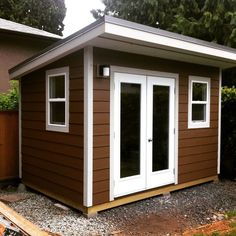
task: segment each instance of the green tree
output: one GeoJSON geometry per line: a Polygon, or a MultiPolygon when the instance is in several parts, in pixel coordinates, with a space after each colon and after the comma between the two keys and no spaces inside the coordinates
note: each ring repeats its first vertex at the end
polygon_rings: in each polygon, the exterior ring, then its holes
{"type": "Polygon", "coordinates": [[[64,0],[6,0],[0,0],[0,18],[6,19],[40,29],[56,34],[61,35],[64,29],[63,21],[66,13],[66,10],[64,0]]]}
{"type": "Polygon", "coordinates": [[[236,47],[236,0],[139,0],[135,1],[131,0],[102,0],[105,6],[103,11],[99,9],[91,11],[95,18],[99,18],[106,14],[107,15],[113,15],[121,18],[170,31],[209,41],[213,41],[217,43],[233,47],[236,47]]]}

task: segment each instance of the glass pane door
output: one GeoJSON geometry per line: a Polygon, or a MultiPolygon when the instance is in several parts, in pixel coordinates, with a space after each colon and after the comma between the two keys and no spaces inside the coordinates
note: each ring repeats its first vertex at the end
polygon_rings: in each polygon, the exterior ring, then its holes
{"type": "Polygon", "coordinates": [[[168,169],[169,163],[169,95],[170,91],[169,86],[165,86],[153,85],[153,134],[152,157],[152,172],[168,169]]]}
{"type": "Polygon", "coordinates": [[[121,83],[121,102],[120,107],[121,105],[120,119],[121,125],[120,123],[121,132],[120,136],[121,140],[120,145],[120,164],[121,162],[120,174],[121,178],[132,176],[140,174],[140,120],[141,112],[140,114],[141,108],[141,85],[139,84],[125,83],[121,83]]]}
{"type": "Polygon", "coordinates": [[[146,76],[140,75],[121,73],[115,73],[114,76],[115,81],[114,104],[114,124],[115,132],[114,153],[115,161],[114,165],[115,183],[114,194],[116,197],[140,191],[145,189],[146,153],[145,154],[146,131],[146,126],[145,122],[146,118],[146,76]]]}
{"type": "Polygon", "coordinates": [[[175,148],[174,141],[174,120],[175,122],[174,90],[175,80],[170,78],[156,77],[152,76],[148,76],[147,79],[147,188],[152,188],[174,183],[174,152],[175,148]]]}

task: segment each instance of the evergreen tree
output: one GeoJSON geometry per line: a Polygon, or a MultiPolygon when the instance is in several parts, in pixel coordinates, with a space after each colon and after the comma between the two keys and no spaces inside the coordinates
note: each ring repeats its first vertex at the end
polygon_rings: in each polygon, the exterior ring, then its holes
{"type": "Polygon", "coordinates": [[[6,19],[40,29],[56,34],[61,35],[64,29],[63,21],[65,16],[66,10],[64,0],[5,0],[0,0],[0,18],[6,19]]]}

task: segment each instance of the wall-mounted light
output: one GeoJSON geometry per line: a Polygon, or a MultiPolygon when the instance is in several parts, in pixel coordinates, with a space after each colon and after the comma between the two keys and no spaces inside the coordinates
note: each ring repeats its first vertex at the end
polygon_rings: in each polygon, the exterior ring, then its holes
{"type": "Polygon", "coordinates": [[[98,77],[105,77],[106,78],[110,76],[110,66],[108,65],[98,65],[97,71],[98,75],[98,77]]]}

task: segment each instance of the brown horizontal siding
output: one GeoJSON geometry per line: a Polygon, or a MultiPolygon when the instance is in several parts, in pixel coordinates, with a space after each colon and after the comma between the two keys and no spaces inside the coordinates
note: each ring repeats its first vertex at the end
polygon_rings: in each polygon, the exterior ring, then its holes
{"type": "MultiPolygon", "coordinates": [[[[217,70],[212,69],[207,73],[202,74],[200,69],[197,76],[205,76],[211,78],[211,95],[210,102],[211,100],[210,111],[210,128],[196,129],[188,129],[188,75],[180,76],[179,99],[179,151],[178,164],[179,174],[178,178],[180,183],[182,183],[209,176],[217,174],[217,160],[218,138],[218,102],[219,86],[217,70]]],[[[190,76],[192,71],[189,71],[190,76]]]]}
{"type": "MultiPolygon", "coordinates": [[[[109,158],[110,136],[109,128],[110,126],[110,80],[98,78],[94,77],[93,107],[94,111],[93,116],[93,127],[94,131],[93,144],[94,149],[93,150],[93,158],[94,156],[93,165],[94,172],[93,181],[93,204],[95,205],[109,201],[108,197],[109,195],[109,158]]],[[[94,68],[94,72],[96,72],[96,68],[94,68]]]]}
{"type": "MultiPolygon", "coordinates": [[[[115,51],[96,48],[94,50],[94,64],[104,64],[150,70],[168,72],[179,74],[179,163],[179,183],[187,182],[192,180],[216,175],[218,122],[218,83],[219,69],[212,67],[199,65],[149,57],[141,55],[137,55],[115,51]],[[188,129],[188,81],[189,75],[211,77],[211,103],[210,128],[206,129],[188,129]],[[200,164],[205,162],[206,165],[200,164]]],[[[109,107],[110,94],[109,92],[110,88],[109,79],[98,79],[94,78],[94,150],[94,159],[102,159],[102,161],[109,160],[109,139],[102,140],[104,137],[109,136],[110,122],[109,118],[110,114],[109,107]]],[[[94,191],[102,188],[102,183],[107,180],[107,187],[109,184],[109,162],[108,163],[107,169],[100,169],[103,168],[101,163],[94,164],[94,191]]],[[[105,191],[101,193],[94,193],[93,198],[94,204],[105,203],[109,198],[109,191],[105,191]]]]}
{"type": "Polygon", "coordinates": [[[46,194],[56,196],[60,199],[62,198],[69,202],[77,201],[77,203],[82,205],[83,199],[83,105],[83,52],[77,52],[51,64],[44,68],[25,76],[22,80],[22,139],[23,181],[37,189],[43,189],[46,194]],[[56,68],[63,67],[69,65],[70,75],[70,80],[69,84],[70,88],[69,95],[70,100],[69,107],[70,112],[69,117],[69,133],[46,131],[45,111],[46,109],[46,89],[45,74],[46,70],[56,68]]]}
{"type": "Polygon", "coordinates": [[[64,199],[65,202],[68,202],[68,196],[70,196],[69,199],[75,203],[78,203],[76,204],[83,202],[82,194],[80,194],[80,193],[63,186],[55,184],[55,183],[50,180],[43,178],[45,177],[40,178],[32,172],[28,173],[27,170],[24,170],[24,182],[31,187],[35,188],[37,190],[42,191],[47,195],[52,195],[56,196],[61,199],[64,199]]]}

